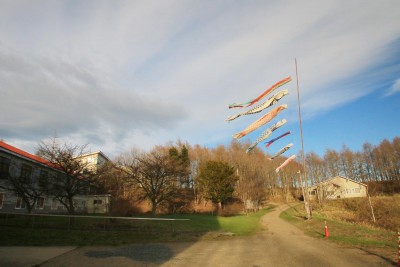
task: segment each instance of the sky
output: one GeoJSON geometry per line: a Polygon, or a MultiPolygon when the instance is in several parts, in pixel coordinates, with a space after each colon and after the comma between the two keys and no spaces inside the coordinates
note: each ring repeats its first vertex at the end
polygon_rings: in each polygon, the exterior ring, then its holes
{"type": "Polygon", "coordinates": [[[271,139],[287,131],[292,133],[273,144],[267,151],[261,142],[258,147],[272,154],[288,143],[295,144],[286,155],[295,154],[301,149],[297,91],[298,84],[305,154],[312,151],[322,156],[327,149],[341,150],[344,145],[355,151],[361,150],[364,143],[377,145],[384,139],[391,140],[400,134],[400,0],[377,0],[237,1],[201,1],[189,0],[141,1],[1,0],[0,6],[0,139],[23,150],[34,153],[39,143],[55,136],[67,142],[79,145],[87,144],[91,151],[100,150],[112,158],[132,148],[147,149],[179,140],[211,148],[232,143],[233,134],[241,131],[268,111],[253,115],[243,116],[229,123],[224,119],[244,109],[227,109],[232,102],[245,102],[256,97],[278,81],[290,76],[293,81],[278,89],[288,89],[289,94],[277,103],[289,106],[274,119],[239,141],[252,141],[273,123],[284,118],[289,122],[271,134],[271,139]]]}

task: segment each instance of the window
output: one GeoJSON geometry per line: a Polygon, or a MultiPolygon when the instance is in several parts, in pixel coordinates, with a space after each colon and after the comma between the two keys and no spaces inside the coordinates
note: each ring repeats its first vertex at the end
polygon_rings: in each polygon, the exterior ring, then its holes
{"type": "Polygon", "coordinates": [[[0,192],[0,209],[1,209],[3,205],[4,193],[0,192]]]}
{"type": "Polygon", "coordinates": [[[15,209],[23,209],[27,206],[25,206],[25,202],[23,201],[22,197],[17,197],[15,209]]]}
{"type": "Polygon", "coordinates": [[[40,172],[39,181],[38,181],[40,185],[44,185],[42,186],[46,185],[47,182],[48,184],[49,178],[49,172],[45,170],[40,170],[40,172]]]}
{"type": "Polygon", "coordinates": [[[353,189],[355,193],[360,193],[360,188],[356,188],[354,189],[353,189]]]}
{"type": "Polygon", "coordinates": [[[24,164],[22,164],[21,170],[21,174],[20,176],[22,181],[26,183],[29,183],[31,181],[32,167],[28,165],[24,164]]]}
{"type": "Polygon", "coordinates": [[[52,199],[51,208],[53,210],[57,210],[58,204],[59,204],[57,199],[52,199]]]}
{"type": "Polygon", "coordinates": [[[44,203],[45,199],[42,197],[38,197],[36,204],[36,209],[43,209],[44,207],[44,203]]]}
{"type": "Polygon", "coordinates": [[[0,157],[0,179],[7,179],[8,175],[9,175],[10,159],[4,157],[0,157]]]}
{"type": "Polygon", "coordinates": [[[102,200],[94,200],[93,203],[95,205],[102,205],[102,200]]]}

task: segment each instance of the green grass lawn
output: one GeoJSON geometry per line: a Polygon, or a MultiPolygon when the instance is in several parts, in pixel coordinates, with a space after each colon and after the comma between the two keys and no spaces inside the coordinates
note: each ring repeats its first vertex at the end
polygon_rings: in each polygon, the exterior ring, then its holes
{"type": "Polygon", "coordinates": [[[266,214],[267,212],[272,211],[273,207],[269,207],[271,208],[264,209],[256,213],[245,215],[230,217],[218,217],[218,222],[220,227],[222,231],[231,232],[237,235],[246,235],[251,234],[260,230],[261,230],[260,220],[262,216],[266,214]]]}
{"type": "Polygon", "coordinates": [[[377,254],[387,259],[392,259],[396,257],[397,249],[397,234],[394,232],[369,226],[351,223],[329,219],[317,213],[313,213],[313,218],[309,220],[305,219],[305,213],[303,204],[292,205],[291,208],[281,213],[280,217],[301,229],[308,235],[317,238],[325,238],[325,220],[327,223],[329,235],[328,240],[344,246],[358,247],[371,253],[377,254]]]}
{"type": "Polygon", "coordinates": [[[241,215],[229,217],[222,217],[205,214],[174,215],[168,216],[158,216],[157,218],[189,219],[190,220],[168,221],[134,220],[103,219],[93,218],[80,218],[70,219],[63,217],[37,217],[33,220],[25,216],[8,217],[0,216],[0,245],[31,245],[35,246],[62,245],[76,245],[80,246],[93,245],[118,245],[139,242],[192,241],[200,239],[208,233],[221,233],[228,232],[237,235],[249,235],[261,229],[259,223],[261,216],[271,210],[271,208],[247,215],[241,215]]]}

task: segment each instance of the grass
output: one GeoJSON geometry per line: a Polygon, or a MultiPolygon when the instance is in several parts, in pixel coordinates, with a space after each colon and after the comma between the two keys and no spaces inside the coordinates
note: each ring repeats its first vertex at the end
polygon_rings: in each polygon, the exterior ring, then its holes
{"type": "Polygon", "coordinates": [[[253,214],[230,217],[218,217],[218,222],[222,230],[227,232],[231,232],[237,235],[248,235],[261,230],[261,226],[259,222],[262,216],[268,212],[272,211],[273,207],[269,207],[271,208],[264,209],[258,212],[253,214]]]}
{"type": "Polygon", "coordinates": [[[270,208],[258,212],[253,214],[228,217],[213,216],[208,214],[200,214],[161,216],[157,218],[190,219],[187,221],[149,221],[137,220],[131,221],[125,220],[86,218],[75,218],[71,224],[68,218],[60,217],[35,217],[35,221],[29,220],[27,216],[19,216],[10,217],[0,216],[0,246],[10,245],[39,246],[65,245],[79,246],[102,245],[117,245],[128,244],[138,242],[160,242],[183,241],[191,241],[202,239],[206,236],[213,238],[220,237],[222,233],[228,232],[240,236],[253,234],[260,229],[260,217],[272,209],[270,208]]]}
{"type": "Polygon", "coordinates": [[[329,235],[329,240],[343,246],[357,247],[370,253],[378,255],[388,260],[392,260],[396,258],[397,250],[397,234],[396,232],[374,227],[369,225],[352,223],[329,218],[318,212],[319,213],[313,212],[313,218],[309,220],[305,219],[305,213],[303,204],[298,204],[293,206],[289,209],[281,213],[280,217],[301,229],[308,235],[317,238],[325,238],[325,220],[327,224],[329,235]]]}

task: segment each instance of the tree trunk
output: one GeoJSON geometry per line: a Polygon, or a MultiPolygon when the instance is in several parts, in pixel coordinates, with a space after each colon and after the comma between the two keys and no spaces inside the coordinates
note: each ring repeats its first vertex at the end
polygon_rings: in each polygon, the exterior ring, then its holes
{"type": "Polygon", "coordinates": [[[222,202],[218,202],[217,205],[218,212],[222,210],[223,208],[222,202]]]}
{"type": "Polygon", "coordinates": [[[67,206],[69,206],[68,209],[69,214],[74,214],[75,212],[74,208],[73,197],[69,197],[68,200],[69,205],[67,206]]]}
{"type": "Polygon", "coordinates": [[[156,214],[157,206],[157,202],[154,200],[150,201],[152,202],[152,211],[151,211],[153,216],[157,215],[156,214]]]}

